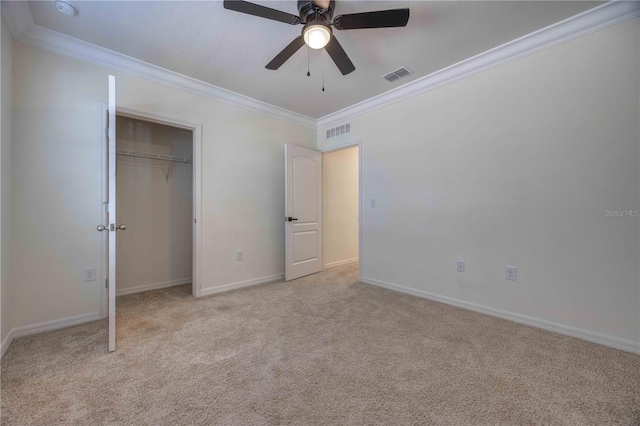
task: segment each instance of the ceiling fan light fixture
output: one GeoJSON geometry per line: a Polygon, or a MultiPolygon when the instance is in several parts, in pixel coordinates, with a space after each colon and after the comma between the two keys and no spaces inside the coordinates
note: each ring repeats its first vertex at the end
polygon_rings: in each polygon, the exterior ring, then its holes
{"type": "Polygon", "coordinates": [[[329,26],[323,23],[314,22],[316,23],[307,24],[303,30],[303,37],[304,41],[310,48],[317,49],[321,49],[325,47],[329,42],[331,38],[331,30],[329,26]]]}

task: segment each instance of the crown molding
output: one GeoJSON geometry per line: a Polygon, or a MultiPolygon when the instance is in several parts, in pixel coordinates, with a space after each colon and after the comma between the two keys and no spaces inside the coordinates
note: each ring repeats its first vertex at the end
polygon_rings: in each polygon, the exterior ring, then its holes
{"type": "Polygon", "coordinates": [[[181,74],[78,39],[44,27],[34,24],[21,37],[19,41],[23,42],[77,59],[132,74],[151,81],[190,92],[199,95],[207,96],[241,108],[316,129],[316,120],[251,98],[181,74]]]}
{"type": "Polygon", "coordinates": [[[615,0],[604,4],[479,54],[379,95],[318,119],[317,124],[319,129],[327,128],[356,117],[458,81],[575,39],[640,16],[640,1],[619,1],[615,0]]]}
{"type": "Polygon", "coordinates": [[[30,8],[26,2],[18,1],[1,1],[1,12],[11,36],[14,40],[18,40],[34,23],[30,8]]]}
{"type": "Polygon", "coordinates": [[[640,16],[640,2],[614,0],[484,52],[379,95],[318,119],[314,119],[225,89],[128,56],[34,24],[28,3],[20,1],[2,1],[2,15],[14,40],[23,42],[77,59],[132,74],[145,79],[200,95],[207,96],[241,108],[316,129],[321,129],[413,97],[539,52],[617,24],[640,16]]]}
{"type": "Polygon", "coordinates": [[[15,40],[22,42],[80,60],[135,75],[141,78],[203,96],[207,96],[231,105],[272,117],[295,123],[309,128],[316,129],[316,120],[312,118],[272,105],[184,75],[134,58],[41,26],[34,23],[28,5],[24,2],[6,2],[2,1],[2,11],[10,31],[15,40]]]}

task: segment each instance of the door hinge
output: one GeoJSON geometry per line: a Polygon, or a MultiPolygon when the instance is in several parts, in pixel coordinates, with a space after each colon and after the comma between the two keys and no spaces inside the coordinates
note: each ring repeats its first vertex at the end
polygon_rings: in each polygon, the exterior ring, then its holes
{"type": "Polygon", "coordinates": [[[107,279],[105,279],[105,288],[109,288],[108,287],[109,280],[107,279]]]}
{"type": "Polygon", "coordinates": [[[109,127],[106,127],[105,130],[105,136],[108,140],[109,136],[109,127]]]}
{"type": "Polygon", "coordinates": [[[194,223],[197,223],[197,218],[194,218],[194,223]]]}

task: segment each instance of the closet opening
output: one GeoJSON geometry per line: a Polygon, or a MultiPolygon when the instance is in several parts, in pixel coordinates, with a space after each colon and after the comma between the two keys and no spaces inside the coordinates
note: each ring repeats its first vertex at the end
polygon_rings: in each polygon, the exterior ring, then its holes
{"type": "Polygon", "coordinates": [[[195,227],[194,200],[194,129],[173,126],[128,115],[118,114],[116,120],[116,204],[118,222],[126,225],[126,232],[118,232],[116,282],[116,297],[163,289],[196,296],[194,250],[195,227]]]}

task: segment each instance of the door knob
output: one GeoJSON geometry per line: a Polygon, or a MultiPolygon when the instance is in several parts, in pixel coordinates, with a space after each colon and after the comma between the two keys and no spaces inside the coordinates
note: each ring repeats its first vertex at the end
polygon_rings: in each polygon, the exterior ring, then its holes
{"type": "Polygon", "coordinates": [[[98,225],[97,228],[97,230],[101,232],[109,229],[108,228],[108,227],[104,225],[98,225]]]}
{"type": "Polygon", "coordinates": [[[288,217],[287,216],[286,221],[290,222],[292,221],[296,221],[299,219],[297,218],[292,217],[288,217]]]}
{"type": "Polygon", "coordinates": [[[122,224],[118,226],[117,225],[116,230],[120,230],[123,231],[127,229],[127,226],[124,224],[122,224]]]}

